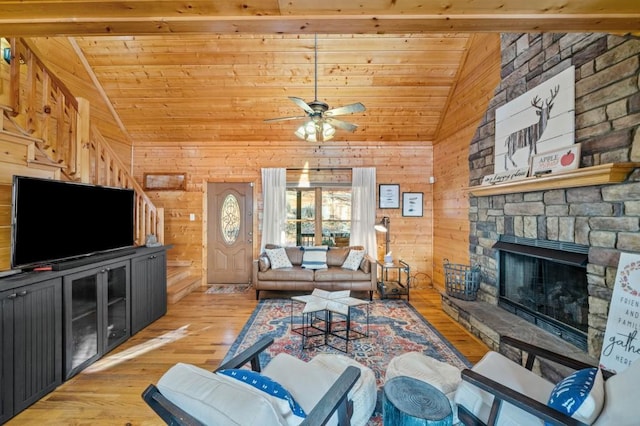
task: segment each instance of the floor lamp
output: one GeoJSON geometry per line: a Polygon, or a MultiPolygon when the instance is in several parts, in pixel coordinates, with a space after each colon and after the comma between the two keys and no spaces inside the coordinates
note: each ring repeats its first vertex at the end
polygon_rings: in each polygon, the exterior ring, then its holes
{"type": "Polygon", "coordinates": [[[390,218],[385,215],[379,223],[374,226],[376,231],[385,233],[385,239],[386,249],[384,259],[384,263],[392,263],[392,258],[390,252],[390,218]]]}

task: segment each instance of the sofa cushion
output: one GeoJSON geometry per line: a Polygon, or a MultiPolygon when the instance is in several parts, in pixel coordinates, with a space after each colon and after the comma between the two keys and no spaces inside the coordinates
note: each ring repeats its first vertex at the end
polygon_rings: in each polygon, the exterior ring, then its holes
{"type": "Polygon", "coordinates": [[[179,363],[169,369],[158,382],[157,386],[161,393],[170,401],[181,408],[204,424],[212,424],[224,426],[278,424],[287,424],[287,422],[274,406],[267,395],[242,383],[236,383],[230,379],[192,365],[179,363]]]}
{"type": "Polygon", "coordinates": [[[605,381],[605,400],[603,409],[594,425],[598,426],[619,425],[634,425],[638,424],[638,401],[637,386],[640,381],[640,359],[636,359],[630,366],[605,381]]]}
{"type": "Polygon", "coordinates": [[[306,413],[296,401],[289,391],[288,391],[276,381],[255,371],[244,369],[224,369],[216,372],[216,374],[226,376],[235,379],[252,387],[268,395],[276,405],[285,418],[289,416],[296,417],[296,419],[291,419],[295,422],[299,422],[306,418],[306,413]]]}
{"type": "Polygon", "coordinates": [[[258,279],[262,281],[284,281],[282,282],[291,281],[314,281],[314,270],[309,269],[305,269],[300,266],[293,266],[292,268],[278,269],[272,269],[262,272],[258,271],[258,279]]]}
{"type": "Polygon", "coordinates": [[[287,255],[289,259],[293,265],[302,265],[303,253],[302,247],[298,246],[290,246],[292,247],[287,247],[285,248],[287,255]]]}
{"type": "Polygon", "coordinates": [[[279,248],[275,249],[264,249],[267,255],[271,264],[271,269],[291,268],[292,264],[289,259],[286,252],[284,248],[279,248]]]}
{"type": "MultiPolygon", "coordinates": [[[[490,350],[472,369],[472,370],[532,398],[545,405],[554,385],[522,366],[508,359],[504,355],[490,350]]],[[[457,404],[463,406],[473,413],[483,422],[487,424],[494,396],[463,380],[457,388],[454,399],[457,404]]],[[[509,403],[503,403],[498,419],[498,425],[541,425],[544,423],[539,418],[509,403]]]]}
{"type": "Polygon", "coordinates": [[[354,271],[360,268],[360,266],[365,254],[365,250],[357,250],[351,249],[346,259],[341,267],[345,269],[353,270],[354,271]]]}
{"type": "Polygon", "coordinates": [[[315,270],[315,282],[342,282],[365,281],[371,280],[371,274],[366,274],[360,269],[354,271],[338,267],[331,267],[327,269],[319,270],[315,270]]]}
{"type": "Polygon", "coordinates": [[[350,249],[349,247],[331,247],[327,254],[327,263],[329,267],[333,266],[337,266],[339,267],[343,264],[347,257],[349,253],[350,249]]]}
{"type": "Polygon", "coordinates": [[[303,247],[303,257],[301,266],[306,269],[327,269],[327,254],[328,246],[313,246],[311,247],[303,247]]]}

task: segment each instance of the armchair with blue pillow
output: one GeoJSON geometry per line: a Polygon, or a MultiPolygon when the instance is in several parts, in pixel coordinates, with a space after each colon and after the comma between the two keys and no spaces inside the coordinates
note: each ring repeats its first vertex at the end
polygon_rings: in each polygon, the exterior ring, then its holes
{"type": "Polygon", "coordinates": [[[260,365],[259,355],[274,342],[272,338],[264,337],[256,343],[221,365],[213,372],[189,364],[177,363],[162,376],[156,385],[150,384],[142,395],[146,403],[169,425],[258,425],[262,426],[279,425],[322,425],[326,424],[342,426],[363,424],[371,415],[375,406],[375,379],[372,370],[353,361],[344,362],[340,355],[334,355],[336,363],[345,366],[337,371],[325,368],[323,362],[305,362],[284,353],[276,355],[264,368],[260,365]],[[250,363],[251,369],[242,367],[250,363]]]}
{"type": "Polygon", "coordinates": [[[623,371],[615,375],[588,364],[512,338],[503,336],[500,343],[514,347],[527,354],[526,365],[523,366],[496,352],[490,351],[473,368],[461,371],[462,381],[456,391],[454,399],[458,409],[458,416],[463,425],[516,425],[520,426],[537,425],[571,425],[630,426],[640,424],[640,415],[636,387],[640,380],[640,358],[623,371]],[[555,385],[531,371],[536,357],[542,358],[570,368],[575,371],[555,385]]]}

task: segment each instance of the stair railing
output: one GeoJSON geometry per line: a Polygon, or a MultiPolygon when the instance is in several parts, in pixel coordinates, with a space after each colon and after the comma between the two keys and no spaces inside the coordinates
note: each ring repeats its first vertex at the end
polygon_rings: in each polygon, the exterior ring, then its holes
{"type": "Polygon", "coordinates": [[[68,180],[101,185],[133,189],[136,195],[135,212],[135,230],[136,244],[140,245],[144,244],[147,234],[155,234],[159,242],[164,243],[164,209],[155,206],[121,160],[95,126],[90,123],[89,104],[86,99],[76,98],[60,79],[56,77],[41,60],[25,40],[12,38],[9,42],[11,51],[11,57],[9,65],[9,90],[0,99],[5,113],[13,118],[5,122],[11,125],[11,130],[33,139],[37,149],[36,160],[55,164],[60,167],[61,173],[68,180]]]}

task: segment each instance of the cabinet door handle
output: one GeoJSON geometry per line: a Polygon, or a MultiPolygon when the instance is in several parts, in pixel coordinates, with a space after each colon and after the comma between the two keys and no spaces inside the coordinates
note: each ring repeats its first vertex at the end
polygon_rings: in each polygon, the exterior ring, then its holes
{"type": "Polygon", "coordinates": [[[25,290],[22,291],[17,294],[17,296],[22,297],[26,296],[28,292],[25,290]]]}
{"type": "Polygon", "coordinates": [[[11,295],[7,296],[7,299],[14,299],[18,296],[17,295],[16,293],[12,293],[14,294],[9,294],[11,295]]]}

